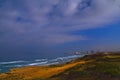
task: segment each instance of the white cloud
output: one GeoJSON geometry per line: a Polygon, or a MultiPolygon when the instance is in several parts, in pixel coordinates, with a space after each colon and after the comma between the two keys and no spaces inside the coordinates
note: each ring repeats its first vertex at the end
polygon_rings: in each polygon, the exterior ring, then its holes
{"type": "Polygon", "coordinates": [[[120,0],[19,0],[6,0],[6,1],[0,9],[0,17],[1,15],[0,23],[1,29],[0,31],[3,31],[5,35],[6,38],[1,37],[3,38],[0,39],[4,41],[4,39],[9,38],[13,36],[17,42],[21,37],[21,42],[23,42],[29,40],[31,37],[33,44],[34,42],[39,43],[62,43],[76,41],[85,39],[84,38],[84,36],[80,35],[70,35],[70,34],[72,31],[89,29],[101,27],[102,25],[109,24],[112,22],[116,22],[119,19],[120,15],[120,0]]]}

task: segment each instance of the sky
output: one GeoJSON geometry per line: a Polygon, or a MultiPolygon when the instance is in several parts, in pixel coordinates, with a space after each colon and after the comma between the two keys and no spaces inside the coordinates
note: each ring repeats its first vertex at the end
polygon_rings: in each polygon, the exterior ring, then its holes
{"type": "Polygon", "coordinates": [[[70,52],[79,51],[100,50],[115,51],[119,51],[120,49],[120,17],[120,0],[0,0],[0,59],[4,60],[11,59],[21,59],[42,58],[51,58],[59,56],[64,56],[70,52]]]}

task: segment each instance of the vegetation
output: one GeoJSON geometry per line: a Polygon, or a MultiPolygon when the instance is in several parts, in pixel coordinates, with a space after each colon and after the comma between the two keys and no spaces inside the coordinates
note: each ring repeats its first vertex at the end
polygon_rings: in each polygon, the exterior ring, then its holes
{"type": "Polygon", "coordinates": [[[83,56],[85,57],[79,58],[77,59],[65,64],[56,65],[44,66],[34,66],[19,68],[12,69],[12,70],[6,73],[1,74],[0,76],[0,80],[120,80],[120,53],[96,53],[98,54],[89,55],[83,56]]]}

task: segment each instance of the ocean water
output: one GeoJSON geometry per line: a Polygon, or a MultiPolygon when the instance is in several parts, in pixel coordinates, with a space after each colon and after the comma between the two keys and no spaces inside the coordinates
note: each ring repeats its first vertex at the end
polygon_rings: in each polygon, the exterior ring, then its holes
{"type": "Polygon", "coordinates": [[[16,61],[2,62],[0,62],[0,73],[6,72],[13,68],[15,68],[27,66],[42,66],[46,65],[59,64],[65,63],[70,61],[79,57],[83,57],[85,55],[70,55],[72,56],[60,57],[53,59],[37,59],[29,61],[22,60],[16,61]]]}

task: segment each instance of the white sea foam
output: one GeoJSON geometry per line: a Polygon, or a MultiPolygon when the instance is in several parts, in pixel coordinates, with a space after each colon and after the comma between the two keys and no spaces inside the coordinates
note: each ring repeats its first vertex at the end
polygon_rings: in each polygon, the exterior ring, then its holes
{"type": "Polygon", "coordinates": [[[11,65],[7,66],[4,66],[9,68],[12,67],[10,68],[15,67],[22,67],[26,65],[11,65]]]}
{"type": "Polygon", "coordinates": [[[28,66],[30,66],[41,65],[47,64],[47,61],[43,62],[33,63],[28,64],[28,66]]]}
{"type": "Polygon", "coordinates": [[[0,64],[9,64],[20,63],[27,62],[25,61],[12,61],[10,62],[0,62],[0,64]]]}
{"type": "Polygon", "coordinates": [[[59,62],[55,62],[46,64],[44,65],[50,65],[59,64],[59,62]]]}
{"type": "Polygon", "coordinates": [[[47,59],[36,59],[35,61],[37,62],[42,61],[47,61],[47,59]]]}
{"type": "Polygon", "coordinates": [[[56,59],[49,60],[48,62],[54,62],[58,61],[57,57],[56,59]]]}
{"type": "Polygon", "coordinates": [[[55,60],[67,60],[77,58],[81,56],[82,58],[82,55],[73,55],[71,56],[63,57],[59,57],[55,60]]]}
{"type": "Polygon", "coordinates": [[[81,56],[83,55],[73,55],[71,56],[63,57],[59,57],[55,59],[49,60],[51,61],[55,61],[62,60],[73,59],[81,56]]]}

